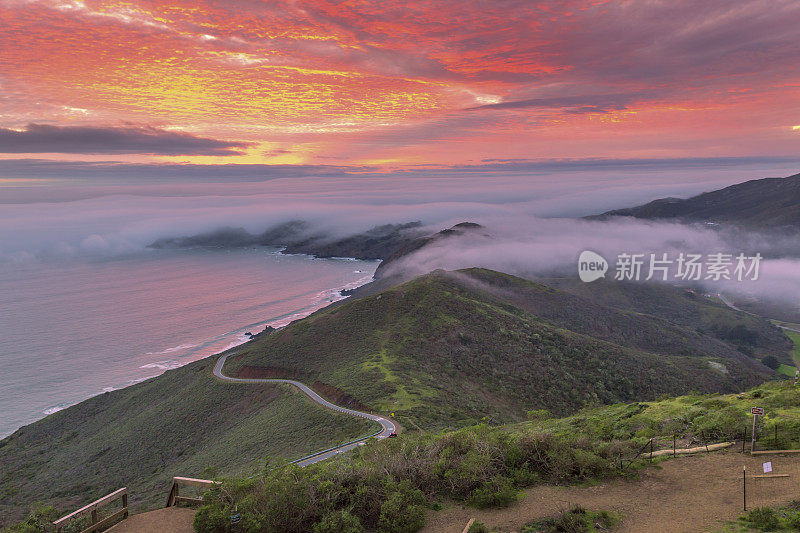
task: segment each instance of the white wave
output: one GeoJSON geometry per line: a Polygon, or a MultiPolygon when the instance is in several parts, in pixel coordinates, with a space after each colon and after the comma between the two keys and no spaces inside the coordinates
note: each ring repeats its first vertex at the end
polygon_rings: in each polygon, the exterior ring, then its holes
{"type": "Polygon", "coordinates": [[[72,404],[59,404],[57,405],[43,410],[42,413],[46,415],[49,415],[62,410],[65,409],[71,405],[72,404]]]}
{"type": "Polygon", "coordinates": [[[196,344],[190,344],[182,344],[174,347],[168,348],[162,351],[156,352],[147,352],[146,356],[147,355],[162,355],[192,348],[199,346],[196,344]]]}
{"type": "Polygon", "coordinates": [[[146,364],[139,367],[145,369],[151,369],[168,370],[177,368],[186,364],[176,360],[167,360],[165,361],[159,361],[151,363],[146,364]]]}

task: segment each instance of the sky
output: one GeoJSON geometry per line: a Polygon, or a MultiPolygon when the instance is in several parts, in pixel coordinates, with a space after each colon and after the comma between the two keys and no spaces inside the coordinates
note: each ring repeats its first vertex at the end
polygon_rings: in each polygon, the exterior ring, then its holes
{"type": "Polygon", "coordinates": [[[764,167],[793,167],[800,151],[800,4],[796,0],[612,1],[458,0],[390,2],[374,1],[133,0],[124,2],[56,0],[0,0],[0,186],[51,178],[43,167],[74,180],[73,172],[104,170],[134,174],[157,168],[167,182],[182,172],[217,175],[346,175],[441,172],[533,172],[545,165],[602,165],[613,162],[659,161],[680,168],[687,161],[761,161],[764,167]],[[230,164],[249,165],[232,172],[230,164]]]}

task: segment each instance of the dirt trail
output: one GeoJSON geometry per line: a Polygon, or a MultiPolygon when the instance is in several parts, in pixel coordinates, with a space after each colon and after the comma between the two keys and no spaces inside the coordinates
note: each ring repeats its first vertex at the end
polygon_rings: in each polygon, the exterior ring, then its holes
{"type": "Polygon", "coordinates": [[[748,509],[758,506],[781,504],[800,498],[800,455],[769,455],[754,457],[736,452],[735,448],[708,454],[680,457],[659,463],[661,468],[642,469],[638,480],[616,480],[590,487],[536,487],[527,491],[520,502],[507,509],[492,511],[480,511],[468,508],[449,508],[439,512],[429,512],[423,533],[460,533],[470,518],[502,531],[519,531],[524,524],[532,520],[556,514],[576,503],[590,509],[619,511],[623,514],[619,532],[693,532],[717,530],[727,521],[734,520],[742,514],[742,467],[747,466],[748,480],[747,487],[748,509]],[[751,476],[762,474],[762,463],[772,461],[773,473],[789,474],[788,478],[757,479],[751,476]]]}
{"type": "Polygon", "coordinates": [[[132,515],[106,531],[116,533],[194,533],[193,524],[193,519],[196,509],[176,507],[168,507],[149,512],[132,515]]]}

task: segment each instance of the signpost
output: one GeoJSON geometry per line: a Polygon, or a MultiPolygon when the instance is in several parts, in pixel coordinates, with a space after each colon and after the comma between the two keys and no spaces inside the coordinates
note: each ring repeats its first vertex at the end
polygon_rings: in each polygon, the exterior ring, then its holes
{"type": "Polygon", "coordinates": [[[751,445],[751,452],[755,451],[756,435],[756,425],[758,416],[764,416],[764,409],[760,407],[751,407],[751,413],[753,416],[753,425],[751,445]]]}

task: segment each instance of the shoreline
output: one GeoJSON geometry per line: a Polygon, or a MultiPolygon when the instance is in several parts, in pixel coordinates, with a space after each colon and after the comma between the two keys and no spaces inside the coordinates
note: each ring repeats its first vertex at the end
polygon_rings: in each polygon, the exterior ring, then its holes
{"type": "MultiPolygon", "coordinates": [[[[275,317],[242,326],[213,338],[194,343],[180,342],[175,346],[158,352],[149,352],[149,355],[166,354],[177,351],[177,347],[200,347],[229,338],[233,339],[225,347],[212,353],[180,361],[173,359],[144,364],[139,368],[148,369],[159,368],[159,373],[128,380],[124,385],[107,385],[99,387],[100,391],[72,403],[63,402],[50,406],[41,411],[42,416],[20,426],[8,433],[0,435],[0,441],[4,440],[27,426],[38,422],[56,413],[98,396],[130,387],[160,376],[166,372],[202,360],[219,356],[250,341],[252,337],[244,334],[251,331],[254,335],[269,327],[279,329],[351,296],[345,291],[351,291],[374,281],[374,274],[363,276],[355,281],[318,292],[317,296],[326,295],[316,302],[275,317]]],[[[338,261],[361,261],[356,258],[319,258],[306,254],[290,254],[296,256],[307,256],[309,260],[338,261]]],[[[375,260],[379,265],[382,260],[375,260]]]]}

